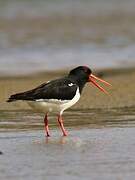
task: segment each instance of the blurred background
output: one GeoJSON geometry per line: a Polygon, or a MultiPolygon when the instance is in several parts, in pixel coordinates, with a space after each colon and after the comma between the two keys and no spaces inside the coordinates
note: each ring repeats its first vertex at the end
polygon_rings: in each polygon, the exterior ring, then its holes
{"type": "Polygon", "coordinates": [[[6,74],[10,75],[21,74],[26,74],[48,70],[56,70],[64,68],[68,68],[79,65],[88,65],[92,68],[100,69],[103,68],[112,68],[134,66],[135,64],[135,0],[0,0],[0,75],[6,74]]]}

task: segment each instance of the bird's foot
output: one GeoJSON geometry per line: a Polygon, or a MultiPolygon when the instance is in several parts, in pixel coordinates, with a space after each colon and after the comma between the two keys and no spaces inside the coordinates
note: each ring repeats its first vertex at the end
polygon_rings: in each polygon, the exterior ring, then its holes
{"type": "Polygon", "coordinates": [[[50,137],[50,133],[48,132],[47,131],[46,137],[50,137]]]}
{"type": "Polygon", "coordinates": [[[68,132],[66,131],[64,131],[63,134],[63,136],[68,136],[68,132]]]}

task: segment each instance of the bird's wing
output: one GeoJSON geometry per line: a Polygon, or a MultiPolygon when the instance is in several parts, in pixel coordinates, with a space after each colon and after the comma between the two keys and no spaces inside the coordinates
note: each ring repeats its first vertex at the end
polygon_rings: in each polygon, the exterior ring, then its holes
{"type": "Polygon", "coordinates": [[[47,83],[45,83],[32,90],[21,93],[16,94],[11,96],[8,101],[8,102],[16,100],[29,100],[33,101],[40,100],[54,99],[65,100],[70,100],[75,96],[77,88],[77,85],[69,79],[64,78],[62,79],[54,80],[47,83]]]}

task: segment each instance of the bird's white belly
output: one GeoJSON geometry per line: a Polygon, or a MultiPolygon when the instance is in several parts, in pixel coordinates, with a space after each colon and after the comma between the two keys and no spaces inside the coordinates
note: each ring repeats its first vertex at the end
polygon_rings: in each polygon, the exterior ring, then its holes
{"type": "Polygon", "coordinates": [[[76,92],[76,94],[72,100],[63,100],[49,99],[51,100],[40,99],[36,101],[27,101],[28,104],[33,108],[41,112],[45,112],[43,113],[50,112],[59,112],[61,115],[63,112],[63,111],[74,105],[79,99],[80,98],[79,87],[76,92]]]}
{"type": "Polygon", "coordinates": [[[41,101],[43,102],[32,101],[28,101],[28,104],[33,108],[37,110],[45,113],[48,112],[53,112],[51,111],[56,112],[62,111],[61,110],[61,103],[46,102],[44,101],[45,102],[41,101]]]}

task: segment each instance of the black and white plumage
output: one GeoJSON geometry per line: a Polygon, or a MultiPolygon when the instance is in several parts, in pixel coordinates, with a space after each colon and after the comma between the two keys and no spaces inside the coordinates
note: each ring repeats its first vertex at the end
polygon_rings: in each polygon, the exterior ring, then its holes
{"type": "Polygon", "coordinates": [[[45,128],[47,136],[50,136],[49,131],[47,114],[50,112],[55,111],[53,112],[58,112],[58,121],[62,130],[64,136],[68,135],[64,128],[62,119],[62,115],[63,111],[67,109],[76,103],[79,99],[84,86],[87,82],[91,82],[103,91],[105,92],[105,90],[97,84],[94,80],[95,77],[96,79],[101,81],[107,84],[110,84],[92,75],[91,71],[88,67],[84,66],[80,66],[76,68],[72,70],[71,70],[68,76],[58,79],[50,81],[39,86],[38,87],[28,91],[12,95],[9,97],[8,102],[19,100],[27,101],[30,106],[36,109],[45,113],[46,113],[45,119],[44,120],[45,124],[45,128]]]}

